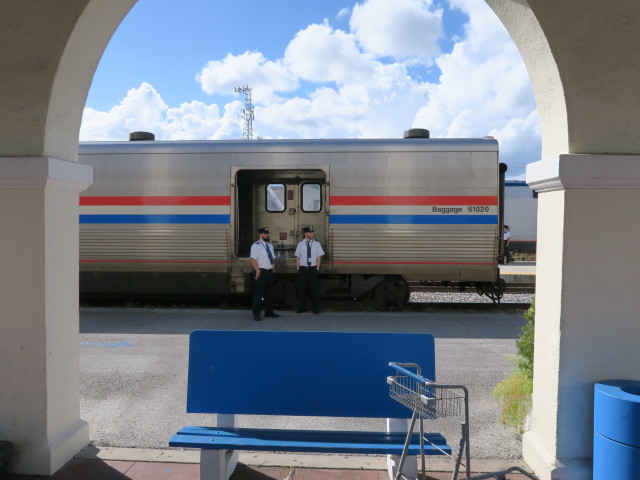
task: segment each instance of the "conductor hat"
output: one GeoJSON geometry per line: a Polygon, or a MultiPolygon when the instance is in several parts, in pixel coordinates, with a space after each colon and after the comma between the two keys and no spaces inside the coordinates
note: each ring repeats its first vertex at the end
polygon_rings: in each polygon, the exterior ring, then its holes
{"type": "Polygon", "coordinates": [[[258,233],[261,234],[269,234],[269,228],[267,227],[261,227],[263,228],[259,228],[258,233]]]}
{"type": "Polygon", "coordinates": [[[314,232],[314,227],[312,226],[306,226],[308,227],[304,227],[303,230],[304,233],[314,232]]]}

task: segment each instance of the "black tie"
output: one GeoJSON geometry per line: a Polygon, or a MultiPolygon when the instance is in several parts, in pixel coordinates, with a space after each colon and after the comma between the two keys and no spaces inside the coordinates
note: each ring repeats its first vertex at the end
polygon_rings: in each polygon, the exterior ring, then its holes
{"type": "Polygon", "coordinates": [[[267,244],[264,244],[266,250],[268,255],[268,257],[270,261],[272,266],[273,266],[274,262],[273,256],[270,249],[267,244]]]}
{"type": "Polygon", "coordinates": [[[310,267],[311,265],[311,246],[309,241],[307,241],[307,266],[310,267]]]}

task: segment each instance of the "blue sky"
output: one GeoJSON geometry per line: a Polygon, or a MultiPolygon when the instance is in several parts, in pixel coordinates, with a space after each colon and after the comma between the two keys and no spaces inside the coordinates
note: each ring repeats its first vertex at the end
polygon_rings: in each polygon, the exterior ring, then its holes
{"type": "Polygon", "coordinates": [[[158,139],[242,139],[242,125],[239,115],[245,97],[234,92],[234,87],[246,84],[252,87],[255,110],[254,133],[263,138],[359,138],[400,137],[404,129],[415,127],[429,128],[433,137],[470,137],[495,136],[501,144],[501,157],[509,166],[508,178],[523,178],[525,165],[540,158],[540,135],[535,103],[524,65],[509,35],[483,0],[322,0],[248,0],[241,2],[226,0],[139,0],[113,37],[100,62],[87,101],[79,140],[127,140],[129,130],[152,130],[158,139]]]}

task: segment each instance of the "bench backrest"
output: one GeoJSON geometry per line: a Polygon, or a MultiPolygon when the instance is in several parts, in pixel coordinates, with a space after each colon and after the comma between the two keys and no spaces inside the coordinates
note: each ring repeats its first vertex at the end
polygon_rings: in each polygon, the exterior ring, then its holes
{"type": "Polygon", "coordinates": [[[421,366],[423,376],[435,380],[435,354],[433,337],[428,334],[325,332],[217,331],[197,330],[191,333],[190,340],[187,410],[194,413],[322,416],[343,417],[401,418],[410,417],[412,412],[390,398],[386,378],[395,372],[388,366],[389,362],[416,363],[421,366]]]}

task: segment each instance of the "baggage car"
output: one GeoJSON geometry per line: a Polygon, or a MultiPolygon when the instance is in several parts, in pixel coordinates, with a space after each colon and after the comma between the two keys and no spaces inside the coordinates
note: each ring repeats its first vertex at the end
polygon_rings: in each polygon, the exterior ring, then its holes
{"type": "Polygon", "coordinates": [[[94,183],[80,197],[80,281],[82,297],[156,295],[195,298],[251,294],[253,277],[249,257],[250,245],[257,240],[257,229],[268,225],[276,255],[276,298],[293,306],[295,299],[295,248],[304,226],[312,225],[326,252],[321,268],[321,295],[326,298],[365,298],[376,306],[405,305],[409,295],[408,282],[440,282],[450,285],[474,285],[483,293],[499,298],[504,287],[499,280],[498,257],[500,253],[501,203],[504,172],[498,161],[498,143],[493,139],[447,139],[407,138],[401,139],[337,140],[168,141],[88,142],[79,146],[79,161],[94,168],[94,183]]]}

